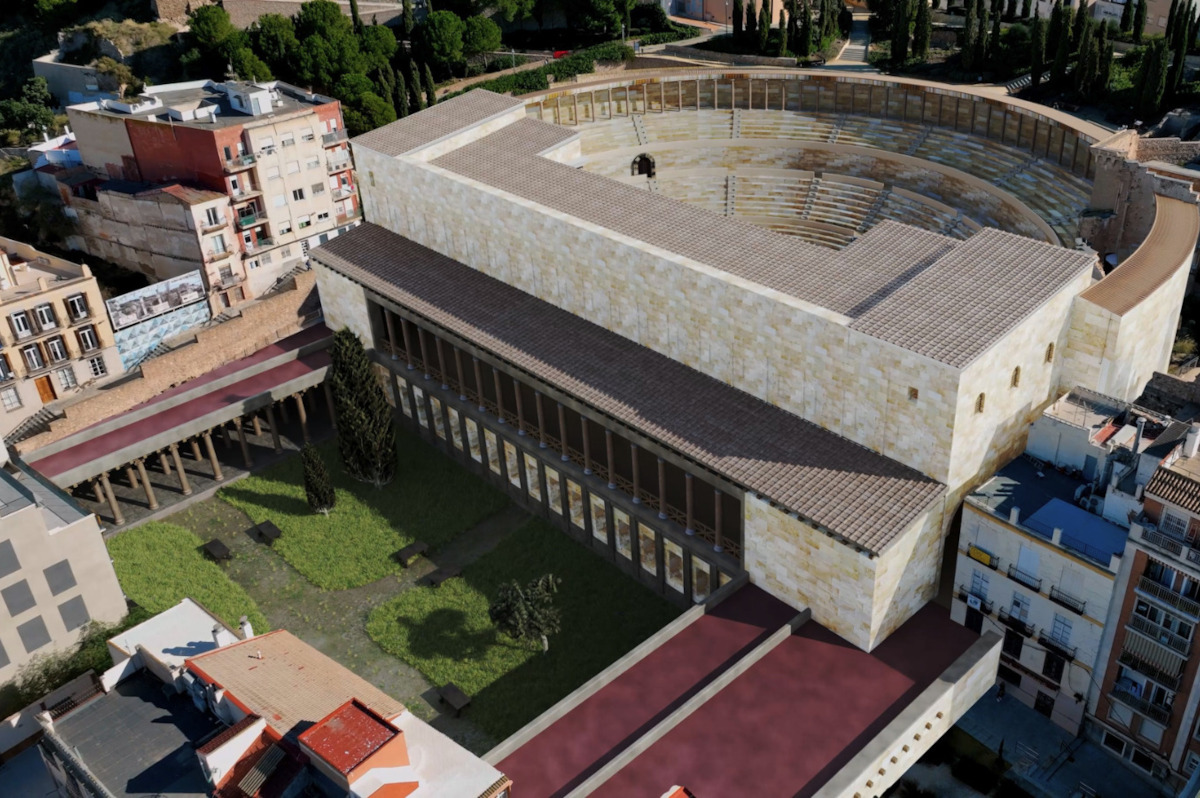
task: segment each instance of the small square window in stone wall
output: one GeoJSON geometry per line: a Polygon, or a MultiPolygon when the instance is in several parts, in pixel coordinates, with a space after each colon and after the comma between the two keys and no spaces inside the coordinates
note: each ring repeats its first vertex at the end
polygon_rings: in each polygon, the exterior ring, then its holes
{"type": "Polygon", "coordinates": [[[43,570],[44,574],[52,595],[58,595],[73,587],[77,584],[71,568],[69,560],[63,560],[43,570]]]}
{"type": "Polygon", "coordinates": [[[14,617],[34,607],[36,603],[27,581],[22,580],[0,591],[2,597],[10,615],[14,617]]]}
{"type": "Polygon", "coordinates": [[[49,643],[51,639],[43,620],[40,616],[18,626],[17,631],[27,653],[32,653],[49,643]]]}
{"type": "Polygon", "coordinates": [[[58,608],[66,629],[72,631],[81,627],[90,621],[90,617],[82,596],[78,596],[61,604],[58,608]]]}
{"type": "Polygon", "coordinates": [[[21,567],[11,540],[0,541],[0,577],[4,577],[16,572],[21,567]]]}

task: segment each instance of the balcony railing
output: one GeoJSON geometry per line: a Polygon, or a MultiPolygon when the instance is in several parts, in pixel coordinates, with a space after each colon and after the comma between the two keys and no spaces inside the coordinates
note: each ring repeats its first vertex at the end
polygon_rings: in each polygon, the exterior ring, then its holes
{"type": "Polygon", "coordinates": [[[985,598],[977,595],[973,593],[961,584],[958,589],[958,597],[969,605],[972,603],[971,599],[979,601],[979,610],[988,616],[993,612],[993,604],[985,598]]]}
{"type": "Polygon", "coordinates": [[[345,198],[353,195],[355,191],[353,187],[339,187],[332,190],[332,197],[336,200],[345,198]]]}
{"type": "Polygon", "coordinates": [[[1156,547],[1164,550],[1178,556],[1182,556],[1186,543],[1182,540],[1145,526],[1139,525],[1141,539],[1156,547]]]}
{"type": "Polygon", "coordinates": [[[1170,605],[1196,619],[1200,619],[1200,603],[1192,599],[1182,595],[1167,587],[1159,584],[1148,577],[1142,576],[1137,585],[1138,590],[1155,599],[1170,605]]]}
{"type": "Polygon", "coordinates": [[[1151,719],[1163,725],[1170,725],[1171,709],[1154,704],[1127,691],[1116,687],[1110,694],[1110,698],[1120,702],[1151,719]]]}
{"type": "Polygon", "coordinates": [[[1036,628],[1022,619],[1015,617],[1006,608],[1000,608],[998,615],[1000,622],[1028,637],[1032,637],[1036,628]]]}
{"type": "Polygon", "coordinates": [[[252,153],[247,153],[225,161],[225,170],[227,173],[241,170],[252,166],[256,161],[256,156],[252,153]]]}
{"type": "Polygon", "coordinates": [[[239,212],[238,221],[239,228],[245,228],[253,226],[266,220],[267,214],[263,211],[243,212],[239,212]]]}
{"type": "Polygon", "coordinates": [[[235,286],[241,283],[245,280],[245,276],[235,274],[223,275],[219,277],[214,281],[214,285],[218,288],[223,289],[227,289],[235,286]]]}
{"type": "Polygon", "coordinates": [[[335,159],[331,158],[327,159],[327,170],[332,173],[345,170],[351,168],[352,162],[349,157],[335,159]]]}
{"type": "Polygon", "coordinates": [[[275,245],[273,238],[265,237],[259,237],[255,243],[245,245],[246,253],[250,254],[259,252],[275,245]]]}
{"type": "Polygon", "coordinates": [[[969,545],[967,553],[970,558],[985,565],[993,570],[997,570],[999,563],[999,558],[984,549],[974,545],[969,545]]]}
{"type": "Polygon", "coordinates": [[[1079,599],[1052,585],[1049,592],[1049,598],[1056,603],[1080,615],[1084,614],[1086,606],[1086,601],[1079,599]]]}
{"type": "Polygon", "coordinates": [[[322,146],[333,146],[347,139],[347,131],[344,129],[340,129],[322,135],[322,146]]]}
{"type": "Polygon", "coordinates": [[[1077,651],[1077,647],[1072,647],[1050,635],[1043,628],[1038,637],[1039,641],[1044,647],[1068,660],[1074,660],[1077,651]]]}
{"type": "Polygon", "coordinates": [[[1134,614],[1130,616],[1127,626],[1131,629],[1186,657],[1190,650],[1190,640],[1172,632],[1138,615],[1134,614]]]}
{"type": "Polygon", "coordinates": [[[1007,571],[1009,578],[1022,584],[1035,591],[1040,592],[1042,581],[1041,579],[1020,569],[1014,565],[1009,565],[1007,571]]]}
{"type": "Polygon", "coordinates": [[[1149,677],[1168,689],[1178,690],[1180,682],[1179,673],[1172,674],[1151,663],[1132,651],[1122,650],[1118,657],[1118,661],[1122,664],[1132,668],[1149,677]]]}

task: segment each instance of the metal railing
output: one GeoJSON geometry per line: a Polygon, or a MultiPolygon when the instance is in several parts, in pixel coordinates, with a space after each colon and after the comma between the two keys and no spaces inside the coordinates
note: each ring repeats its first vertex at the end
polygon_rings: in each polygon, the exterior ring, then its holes
{"type": "Polygon", "coordinates": [[[1019,632],[1027,637],[1032,637],[1036,628],[1033,625],[1020,618],[1013,616],[1009,610],[1005,608],[1000,608],[998,615],[1000,622],[1019,632]]]}
{"type": "Polygon", "coordinates": [[[267,215],[265,211],[257,210],[249,212],[239,212],[238,219],[238,223],[239,227],[244,228],[252,226],[266,220],[267,215]]]}
{"type": "Polygon", "coordinates": [[[1138,615],[1134,614],[1130,616],[1127,627],[1147,637],[1181,655],[1188,656],[1190,649],[1190,640],[1166,629],[1138,615]]]}
{"type": "Polygon", "coordinates": [[[1153,598],[1168,604],[1196,619],[1200,619],[1200,603],[1192,599],[1182,595],[1167,587],[1159,584],[1146,576],[1142,576],[1137,585],[1137,589],[1153,598]]]}
{"type": "Polygon", "coordinates": [[[232,287],[241,283],[245,280],[245,276],[234,274],[232,275],[222,276],[217,279],[214,284],[218,287],[224,289],[232,287]]]}
{"type": "Polygon", "coordinates": [[[1077,647],[1072,647],[1054,637],[1044,629],[1039,633],[1038,639],[1041,644],[1046,648],[1068,660],[1074,660],[1077,651],[1077,647]]]}
{"type": "Polygon", "coordinates": [[[961,584],[958,588],[958,593],[960,600],[969,603],[969,599],[973,598],[978,600],[980,604],[980,609],[984,614],[989,615],[993,612],[993,604],[985,598],[973,593],[961,584]]]}
{"type": "Polygon", "coordinates": [[[1183,540],[1155,530],[1150,529],[1144,526],[1140,526],[1140,535],[1141,539],[1159,548],[1169,552],[1177,556],[1182,556],[1183,551],[1186,544],[1183,540]]]}
{"type": "Polygon", "coordinates": [[[346,129],[339,129],[322,135],[322,146],[330,146],[346,140],[348,136],[346,129]]]}
{"type": "Polygon", "coordinates": [[[1110,697],[1163,725],[1170,725],[1171,709],[1152,703],[1134,695],[1125,690],[1115,687],[1110,693],[1110,697]]]}
{"type": "Polygon", "coordinates": [[[336,200],[348,197],[354,194],[355,190],[353,187],[346,186],[342,187],[334,188],[331,193],[333,198],[336,200]]]}
{"type": "Polygon", "coordinates": [[[1010,564],[1007,569],[1008,577],[1040,593],[1042,581],[1041,579],[1010,564]]]}
{"type": "Polygon", "coordinates": [[[1086,601],[1077,598],[1055,586],[1051,585],[1049,592],[1049,598],[1056,603],[1080,615],[1084,614],[1086,606],[1086,601]]]}
{"type": "Polygon", "coordinates": [[[257,159],[255,154],[251,153],[248,153],[229,159],[225,161],[225,172],[231,172],[246,168],[253,165],[257,159]]]}
{"type": "Polygon", "coordinates": [[[348,157],[336,159],[332,158],[327,159],[327,170],[330,172],[342,171],[351,167],[351,159],[348,157]]]}
{"type": "Polygon", "coordinates": [[[245,247],[247,253],[255,253],[274,246],[275,243],[273,239],[269,237],[259,237],[254,243],[246,244],[245,247]]]}
{"type": "Polygon", "coordinates": [[[1134,669],[1151,678],[1166,688],[1173,690],[1178,690],[1180,682],[1179,674],[1172,674],[1145,660],[1133,652],[1123,649],[1118,657],[1118,662],[1134,669]]]}

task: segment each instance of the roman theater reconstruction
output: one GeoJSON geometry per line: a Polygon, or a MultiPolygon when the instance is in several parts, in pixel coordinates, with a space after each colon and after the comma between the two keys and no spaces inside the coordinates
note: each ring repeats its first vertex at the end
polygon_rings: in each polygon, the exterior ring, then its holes
{"type": "MultiPolygon", "coordinates": [[[[1048,403],[1076,385],[1129,401],[1167,364],[1200,224],[1195,190],[1181,164],[1190,145],[1115,133],[1019,100],[904,79],[799,72],[690,70],[634,72],[514,99],[477,90],[352,140],[367,224],[312,252],[328,326],[355,330],[369,347],[398,413],[639,580],[682,601],[704,603],[726,584],[746,581],[783,614],[786,641],[743,675],[745,679],[814,628],[865,661],[905,672],[905,686],[831,752],[795,760],[776,775],[792,793],[868,796],[885,789],[993,683],[1000,638],[955,643],[935,667],[905,671],[893,653],[910,641],[957,638],[922,609],[937,592],[945,536],[964,496],[1023,449],[1028,425],[1048,403]]],[[[692,752],[691,768],[722,759],[683,718],[656,739],[595,762],[556,749],[545,724],[520,740],[539,762],[568,762],[547,794],[568,784],[606,794],[637,794],[638,768],[672,745],[692,752]]],[[[549,777],[514,744],[492,758],[517,786],[549,777]]],[[[843,663],[837,677],[880,680],[868,667],[843,663]]]]}

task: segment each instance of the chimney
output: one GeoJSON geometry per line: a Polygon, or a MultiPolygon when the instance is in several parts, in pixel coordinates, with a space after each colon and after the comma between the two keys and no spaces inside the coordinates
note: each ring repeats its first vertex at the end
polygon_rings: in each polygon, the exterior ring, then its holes
{"type": "Polygon", "coordinates": [[[249,639],[255,636],[252,626],[249,621],[247,616],[244,615],[240,617],[239,626],[243,639],[249,639]]]}
{"type": "Polygon", "coordinates": [[[1111,556],[1108,570],[1115,574],[1119,571],[1121,563],[1122,552],[1117,552],[1111,556]]]}
{"type": "Polygon", "coordinates": [[[1019,515],[1020,511],[1019,507],[1011,507],[1009,515],[1009,522],[1015,525],[1019,523],[1019,515]]]}
{"type": "Polygon", "coordinates": [[[1052,533],[1052,543],[1057,546],[1061,546],[1062,528],[1054,527],[1052,533]]]}
{"type": "Polygon", "coordinates": [[[212,628],[212,636],[214,643],[218,648],[222,645],[220,637],[220,633],[221,627],[219,624],[214,624],[212,628]]]}
{"type": "Polygon", "coordinates": [[[1186,435],[1183,450],[1183,457],[1191,457],[1195,456],[1200,445],[1200,426],[1194,425],[1190,426],[1186,435]]]}
{"type": "Polygon", "coordinates": [[[1144,417],[1138,417],[1136,421],[1136,433],[1132,449],[1136,455],[1140,449],[1140,444],[1144,435],[1145,419],[1144,417]]]}

